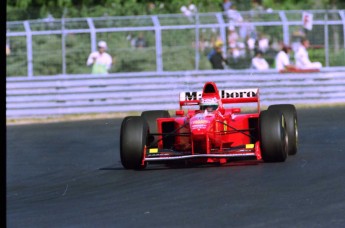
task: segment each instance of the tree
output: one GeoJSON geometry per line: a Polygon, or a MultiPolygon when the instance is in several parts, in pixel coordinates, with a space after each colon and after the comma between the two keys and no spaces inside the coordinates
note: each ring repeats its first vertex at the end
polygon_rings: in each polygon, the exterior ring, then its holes
{"type": "MultiPolygon", "coordinates": [[[[45,18],[49,12],[56,18],[61,18],[64,12],[64,8],[68,10],[68,17],[96,17],[105,15],[113,16],[134,15],[153,14],[180,13],[181,6],[188,5],[192,3],[197,6],[199,12],[212,12],[221,11],[222,0],[213,1],[205,0],[7,0],[7,20],[23,20],[45,18]],[[147,9],[149,5],[151,9],[147,9]]],[[[341,8],[345,8],[345,2],[341,0],[306,0],[302,1],[298,0],[261,0],[262,4],[266,8],[271,8],[275,10],[318,9],[341,8]]],[[[231,0],[237,4],[237,10],[250,10],[252,0],[231,0]]]]}

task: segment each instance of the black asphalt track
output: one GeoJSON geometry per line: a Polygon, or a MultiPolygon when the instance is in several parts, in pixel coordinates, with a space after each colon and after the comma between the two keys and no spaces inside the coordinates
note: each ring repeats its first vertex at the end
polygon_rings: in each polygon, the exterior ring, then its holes
{"type": "Polygon", "coordinates": [[[219,167],[170,168],[153,164],[143,171],[123,170],[119,158],[119,132],[121,119],[109,119],[26,125],[7,125],[7,227],[238,227],[345,227],[345,106],[329,108],[298,109],[299,125],[299,150],[296,156],[289,157],[285,163],[236,164],[219,167]]]}

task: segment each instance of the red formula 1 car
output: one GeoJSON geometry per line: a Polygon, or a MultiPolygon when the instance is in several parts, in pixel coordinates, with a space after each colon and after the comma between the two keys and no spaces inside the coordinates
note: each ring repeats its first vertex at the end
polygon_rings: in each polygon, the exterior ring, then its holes
{"type": "Polygon", "coordinates": [[[180,109],[176,111],[176,116],[171,117],[168,111],[159,110],[147,111],[142,112],[141,116],[129,116],[124,119],[121,126],[120,141],[120,153],[122,165],[127,169],[144,169],[148,163],[172,163],[179,160],[185,163],[204,164],[211,163],[224,164],[232,161],[245,159],[268,162],[282,162],[286,160],[287,156],[296,154],[298,139],[297,114],[294,105],[289,104],[273,105],[269,106],[267,110],[260,111],[259,94],[259,89],[219,90],[214,82],[206,82],[201,92],[180,92],[180,109]],[[253,112],[243,112],[237,107],[226,107],[238,103],[246,103],[249,102],[257,102],[257,109],[253,112]],[[185,110],[181,107],[197,105],[201,108],[185,110]]]}

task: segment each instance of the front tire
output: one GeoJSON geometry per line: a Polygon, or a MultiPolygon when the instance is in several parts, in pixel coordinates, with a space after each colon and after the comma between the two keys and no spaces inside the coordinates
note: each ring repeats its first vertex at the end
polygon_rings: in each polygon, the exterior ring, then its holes
{"type": "Polygon", "coordinates": [[[129,116],[131,117],[126,117],[123,121],[121,125],[120,138],[120,152],[121,162],[124,168],[129,169],[141,169],[145,168],[146,164],[145,162],[143,166],[144,148],[146,144],[147,140],[148,130],[148,126],[146,122],[142,117],[138,116],[129,116]]]}
{"type": "Polygon", "coordinates": [[[288,139],[285,127],[285,120],[284,115],[280,111],[274,110],[265,110],[260,113],[259,121],[260,135],[260,143],[262,158],[265,162],[284,162],[286,159],[288,154],[287,151],[288,139]]]}
{"type": "Polygon", "coordinates": [[[288,154],[290,155],[294,155],[297,153],[298,143],[298,131],[297,114],[295,106],[291,104],[282,104],[278,105],[272,105],[268,107],[268,110],[278,110],[282,112],[286,120],[286,128],[288,136],[288,154]]]}

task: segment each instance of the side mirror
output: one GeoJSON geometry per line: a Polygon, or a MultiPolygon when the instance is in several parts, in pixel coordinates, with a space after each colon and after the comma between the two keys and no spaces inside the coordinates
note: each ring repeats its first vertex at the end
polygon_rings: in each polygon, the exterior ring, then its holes
{"type": "Polygon", "coordinates": [[[241,109],[239,108],[233,108],[232,111],[232,113],[240,113],[241,111],[241,109]]]}
{"type": "Polygon", "coordinates": [[[184,116],[184,110],[176,110],[176,114],[175,112],[176,116],[184,116]]]}

